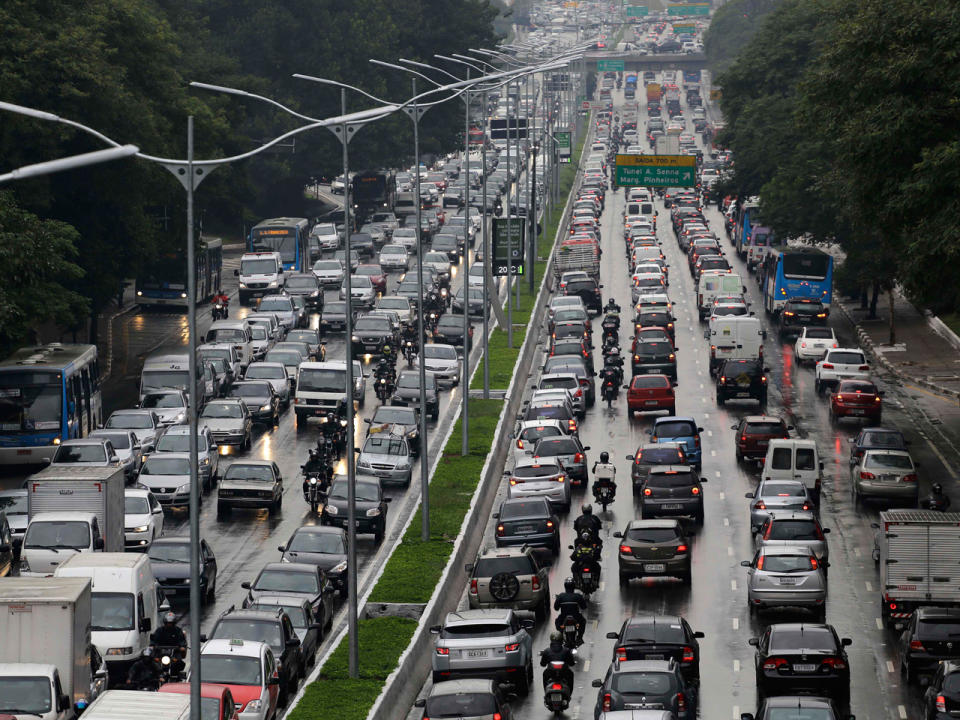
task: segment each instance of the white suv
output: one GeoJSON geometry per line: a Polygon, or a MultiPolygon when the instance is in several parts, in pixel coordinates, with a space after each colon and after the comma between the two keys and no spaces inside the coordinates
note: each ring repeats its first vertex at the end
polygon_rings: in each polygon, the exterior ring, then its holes
{"type": "Polygon", "coordinates": [[[818,394],[822,393],[824,389],[836,386],[841,380],[850,379],[869,379],[870,368],[863,350],[859,348],[836,348],[828,350],[824,358],[817,363],[815,370],[815,389],[818,394]]]}

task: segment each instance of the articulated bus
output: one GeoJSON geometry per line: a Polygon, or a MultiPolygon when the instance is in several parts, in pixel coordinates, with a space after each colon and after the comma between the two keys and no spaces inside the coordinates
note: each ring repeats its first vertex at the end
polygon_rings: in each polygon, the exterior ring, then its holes
{"type": "MultiPolygon", "coordinates": [[[[162,254],[149,269],[145,269],[142,277],[138,277],[136,283],[136,298],[138,304],[187,308],[188,304],[186,274],[186,255],[183,249],[162,254]]],[[[202,303],[211,298],[221,286],[222,274],[222,242],[218,237],[198,241],[196,252],[196,294],[194,304],[202,303]]]]}
{"type": "Polygon", "coordinates": [[[828,308],[832,301],[832,288],[833,256],[817,248],[780,246],[768,248],[766,256],[758,269],[765,310],[769,313],[778,313],[787,300],[801,298],[819,299],[828,308]]]}
{"type": "Polygon", "coordinates": [[[84,437],[102,423],[102,409],[98,355],[96,345],[51,343],[46,345],[22,348],[0,364],[0,465],[38,465],[51,458],[59,444],[64,440],[84,437]]]}
{"type": "Polygon", "coordinates": [[[310,272],[307,243],[309,224],[306,218],[296,218],[282,217],[261,221],[250,230],[248,241],[248,252],[279,252],[285,271],[302,272],[310,272]]]}

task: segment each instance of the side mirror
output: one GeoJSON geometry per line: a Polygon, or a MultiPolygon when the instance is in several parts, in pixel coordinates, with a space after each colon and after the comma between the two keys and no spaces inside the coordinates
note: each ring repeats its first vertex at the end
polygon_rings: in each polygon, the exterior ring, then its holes
{"type": "Polygon", "coordinates": [[[880,525],[876,522],[872,522],[871,524],[870,522],[870,527],[874,529],[879,529],[880,527],[880,525]]]}
{"type": "Polygon", "coordinates": [[[474,569],[474,564],[472,563],[468,563],[464,565],[465,572],[470,573],[472,573],[474,569]]]}
{"type": "Polygon", "coordinates": [[[622,539],[623,537],[623,533],[619,531],[617,531],[613,533],[613,537],[615,538],[622,539]]]}
{"type": "Polygon", "coordinates": [[[852,638],[842,638],[841,641],[842,646],[847,647],[852,646],[853,642],[852,638]]]}
{"type": "Polygon", "coordinates": [[[591,686],[597,688],[601,688],[603,685],[603,681],[599,679],[595,679],[591,681],[591,686]]]}
{"type": "Polygon", "coordinates": [[[759,638],[755,637],[751,637],[748,641],[748,644],[755,647],[759,645],[759,638]]]}
{"type": "Polygon", "coordinates": [[[753,492],[746,492],[744,496],[745,498],[752,499],[756,496],[755,495],[753,492]]]}
{"type": "Polygon", "coordinates": [[[139,625],[140,632],[151,632],[152,626],[152,618],[142,618],[139,625]]]}
{"type": "Polygon", "coordinates": [[[103,538],[99,537],[94,539],[93,546],[94,550],[98,550],[102,551],[105,546],[103,538]]]}
{"type": "Polygon", "coordinates": [[[57,710],[60,711],[67,710],[71,705],[70,698],[67,694],[62,694],[57,697],[57,710]]]}
{"type": "Polygon", "coordinates": [[[499,519],[499,513],[492,513],[492,518],[495,519],[499,519]]]}
{"type": "Polygon", "coordinates": [[[754,720],[754,718],[753,714],[747,713],[741,713],[740,716],[740,720],[754,720]]]}
{"type": "Polygon", "coordinates": [[[613,639],[615,640],[619,638],[619,633],[611,631],[606,634],[607,639],[613,639]]]}
{"type": "Polygon", "coordinates": [[[702,427],[698,427],[697,429],[698,433],[700,433],[704,432],[704,428],[702,427]]]}
{"type": "Polygon", "coordinates": [[[249,581],[245,581],[241,583],[241,588],[249,590],[251,588],[251,584],[249,581]]]}
{"type": "Polygon", "coordinates": [[[286,548],[286,546],[284,545],[279,545],[277,549],[281,552],[285,552],[286,548]]]}
{"type": "Polygon", "coordinates": [[[426,702],[425,699],[418,699],[414,702],[414,706],[417,707],[421,708],[425,707],[426,702]]]}
{"type": "Polygon", "coordinates": [[[705,637],[705,634],[701,631],[695,631],[694,634],[694,638],[701,639],[705,637]]]}
{"type": "Polygon", "coordinates": [[[822,528],[822,533],[824,534],[828,534],[831,532],[830,529],[831,528],[822,528]]]}
{"type": "Polygon", "coordinates": [[[748,560],[743,560],[745,561],[741,561],[740,565],[743,567],[748,567],[746,568],[752,567],[752,562],[748,560]]]}
{"type": "Polygon", "coordinates": [[[202,642],[206,642],[208,638],[207,634],[203,633],[200,636],[201,643],[202,642]]]}

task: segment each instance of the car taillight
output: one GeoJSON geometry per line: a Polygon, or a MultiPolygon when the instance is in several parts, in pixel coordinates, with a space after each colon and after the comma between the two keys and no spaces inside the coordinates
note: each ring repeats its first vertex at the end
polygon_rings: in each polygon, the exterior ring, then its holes
{"type": "Polygon", "coordinates": [[[501,523],[496,526],[496,534],[499,536],[503,536],[505,531],[505,526],[501,523]]]}
{"type": "Polygon", "coordinates": [[[811,569],[816,569],[819,567],[819,563],[816,557],[810,557],[809,559],[810,561],[811,569]]]}
{"type": "Polygon", "coordinates": [[[700,438],[699,436],[695,436],[694,439],[694,445],[697,447],[701,446],[700,445],[700,438]]]}
{"type": "Polygon", "coordinates": [[[568,419],[568,426],[569,430],[571,433],[576,432],[577,428],[576,420],[572,419],[568,419]]]}
{"type": "Polygon", "coordinates": [[[804,511],[810,511],[811,509],[810,505],[809,504],[805,502],[802,506],[801,510],[802,509],[804,511]]]}
{"type": "Polygon", "coordinates": [[[493,720],[502,720],[502,716],[501,713],[497,712],[493,714],[493,720]]]}
{"type": "Polygon", "coordinates": [[[676,554],[680,554],[685,553],[688,551],[688,546],[684,544],[682,544],[676,547],[676,554]]]}
{"type": "Polygon", "coordinates": [[[609,712],[611,709],[612,701],[610,693],[605,693],[603,699],[602,708],[604,712],[609,712]]]}
{"type": "Polygon", "coordinates": [[[515,478],[511,478],[509,482],[510,485],[513,486],[517,485],[517,479],[515,478]]]}
{"type": "Polygon", "coordinates": [[[806,347],[806,342],[801,342],[801,347],[804,348],[806,347]]]}
{"type": "Polygon", "coordinates": [[[822,663],[825,666],[832,668],[836,670],[845,670],[847,666],[845,661],[841,658],[837,657],[832,657],[830,658],[825,658],[822,663]]]}
{"type": "Polygon", "coordinates": [[[578,388],[575,394],[575,397],[579,398],[583,396],[583,392],[582,388],[578,388]]]}
{"type": "Polygon", "coordinates": [[[760,556],[762,557],[759,557],[756,564],[756,568],[757,570],[761,570],[763,569],[764,561],[764,556],[760,556]]]}
{"type": "Polygon", "coordinates": [[[763,665],[763,670],[775,670],[781,667],[789,665],[788,664],[787,660],[783,658],[768,658],[763,665]]]}
{"type": "Polygon", "coordinates": [[[522,449],[523,449],[524,445],[524,441],[522,439],[518,439],[517,442],[517,448],[522,449]]]}
{"type": "Polygon", "coordinates": [[[725,384],[726,380],[725,376],[721,376],[720,378],[720,382],[725,384]]]}
{"type": "Polygon", "coordinates": [[[631,554],[631,550],[630,546],[625,545],[621,544],[619,547],[619,552],[623,554],[631,554]]]}
{"type": "Polygon", "coordinates": [[[874,397],[874,401],[878,403],[881,402],[881,396],[877,395],[874,397]]]}
{"type": "Polygon", "coordinates": [[[533,575],[532,580],[531,586],[532,590],[539,590],[540,588],[540,581],[538,575],[533,575]]]}
{"type": "Polygon", "coordinates": [[[765,510],[766,508],[764,501],[760,500],[758,500],[754,505],[754,509],[759,510],[765,510]]]}
{"type": "Polygon", "coordinates": [[[505,652],[512,652],[517,651],[519,647],[519,643],[512,643],[514,644],[509,644],[505,645],[505,652]]]}
{"type": "Polygon", "coordinates": [[[577,463],[583,462],[584,457],[583,454],[579,452],[575,454],[574,458],[574,462],[577,463]]]}
{"type": "Polygon", "coordinates": [[[448,648],[441,647],[437,647],[439,648],[436,648],[436,654],[440,656],[448,656],[450,652],[448,648]]]}
{"type": "Polygon", "coordinates": [[[693,648],[686,646],[688,647],[684,647],[683,652],[682,662],[687,663],[693,662],[695,658],[694,652],[693,648]]]}
{"type": "Polygon", "coordinates": [[[910,641],[910,649],[924,653],[925,649],[921,641],[915,640],[910,641]]]}
{"type": "Polygon", "coordinates": [[[918,476],[912,473],[904,476],[901,480],[903,482],[912,482],[914,483],[918,481],[918,476]]]}
{"type": "Polygon", "coordinates": [[[675,359],[675,354],[671,353],[668,358],[670,361],[674,361],[675,359]]]}
{"type": "Polygon", "coordinates": [[[944,713],[946,712],[945,701],[945,697],[942,695],[938,695],[936,698],[936,710],[939,712],[944,713]]]}
{"type": "Polygon", "coordinates": [[[692,495],[696,496],[700,494],[700,490],[698,487],[694,486],[691,490],[692,495]]]}
{"type": "Polygon", "coordinates": [[[644,494],[645,496],[649,496],[652,495],[652,492],[650,488],[645,488],[644,490],[644,494]]]}
{"type": "Polygon", "coordinates": [[[869,370],[869,366],[864,364],[865,365],[862,365],[858,366],[858,370],[861,371],[867,371],[869,370]]]}
{"type": "Polygon", "coordinates": [[[478,594],[478,581],[475,579],[471,579],[470,586],[470,594],[474,594],[474,595],[478,594]]]}
{"type": "Polygon", "coordinates": [[[686,710],[686,702],[685,695],[681,692],[676,695],[677,705],[678,711],[682,713],[686,710]]]}
{"type": "Polygon", "coordinates": [[[822,366],[823,369],[834,369],[834,365],[831,363],[827,363],[825,362],[822,366]]]}

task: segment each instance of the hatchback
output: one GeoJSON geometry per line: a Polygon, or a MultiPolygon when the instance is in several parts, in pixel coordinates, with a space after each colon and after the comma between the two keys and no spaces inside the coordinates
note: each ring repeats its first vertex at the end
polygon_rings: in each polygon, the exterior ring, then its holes
{"type": "Polygon", "coordinates": [[[838,342],[834,330],[829,327],[813,327],[805,326],[801,330],[794,346],[794,354],[798,364],[806,362],[816,362],[822,359],[828,350],[838,347],[838,342]]]}
{"type": "Polygon", "coordinates": [[[620,710],[643,709],[670,709],[678,720],[694,720],[697,716],[697,688],[685,680],[677,663],[672,660],[635,660],[615,661],[609,667],[604,680],[593,680],[592,686],[599,688],[594,713],[595,720],[599,720],[602,713],[620,710]]]}
{"type": "Polygon", "coordinates": [[[625,459],[631,462],[631,477],[635,494],[639,491],[640,485],[645,478],[649,467],[660,465],[687,465],[687,457],[682,443],[664,441],[660,443],[647,443],[639,446],[633,455],[626,455],[625,459]]]}
{"type": "Polygon", "coordinates": [[[756,549],[789,546],[799,546],[806,547],[813,551],[820,561],[829,560],[829,551],[825,536],[831,529],[821,527],[819,520],[810,512],[794,511],[786,511],[771,514],[760,527],[755,540],[756,549]]]}
{"type": "Polygon", "coordinates": [[[913,611],[899,639],[897,647],[901,672],[909,683],[916,679],[918,674],[935,670],[940,662],[947,660],[960,661],[960,609],[951,607],[920,607],[913,611]]]}
{"type": "Polygon", "coordinates": [[[879,498],[905,502],[909,507],[917,506],[919,495],[917,465],[906,450],[886,450],[872,449],[867,451],[851,465],[850,476],[854,497],[858,501],[870,498],[879,498]]]}
{"type": "Polygon", "coordinates": [[[495,529],[495,541],[497,547],[521,545],[549,547],[555,556],[560,552],[559,521],[550,504],[546,498],[514,498],[503,501],[498,512],[492,516],[497,522],[495,529]]]}
{"type": "Polygon", "coordinates": [[[427,697],[416,701],[414,706],[423,708],[422,719],[435,718],[456,718],[460,720],[512,720],[513,716],[504,691],[492,679],[471,679],[449,680],[437,683],[431,686],[427,697]]]}
{"type": "Polygon", "coordinates": [[[838,384],[835,392],[830,394],[830,420],[835,422],[842,418],[855,417],[863,417],[876,423],[880,424],[882,413],[882,399],[883,391],[879,391],[874,383],[866,380],[841,380],[838,384]]]}
{"type": "Polygon", "coordinates": [[[620,539],[618,558],[620,587],[624,588],[632,577],[667,576],[677,577],[686,584],[691,583],[691,557],[688,539],[680,522],[676,519],[660,519],[656,520],[632,520],[623,532],[614,532],[613,537],[620,539]]]}
{"type": "MultiPolygon", "coordinates": [[[[380,543],[384,539],[387,521],[387,504],[393,500],[383,495],[379,481],[375,480],[357,478],[354,483],[356,527],[356,533],[370,533],[374,535],[375,542],[380,543]]],[[[348,500],[349,492],[348,482],[345,476],[337,476],[332,485],[321,514],[321,524],[347,528],[349,508],[348,500]]]]}
{"type": "Polygon", "coordinates": [[[634,375],[652,374],[659,375],[665,375],[676,381],[677,375],[676,351],[671,343],[661,340],[638,340],[634,344],[631,360],[631,368],[634,375]]]}
{"type": "Polygon", "coordinates": [[[747,600],[750,613],[771,608],[792,608],[797,607],[812,611],[821,621],[825,618],[826,608],[827,581],[824,572],[825,563],[821,563],[809,548],[794,546],[763,548],[759,549],[752,560],[741,561],[741,565],[748,569],[747,600]]]}
{"type": "Polygon", "coordinates": [[[291,562],[317,565],[339,589],[341,597],[347,597],[347,574],[348,562],[346,534],[343,529],[320,525],[306,525],[297,529],[285,544],[277,547],[282,554],[281,562],[289,563],[291,562]]]}
{"type": "Polygon", "coordinates": [[[619,632],[608,632],[606,638],[615,640],[613,655],[613,661],[644,660],[672,660],[679,663],[681,672],[688,681],[697,682],[700,677],[700,659],[698,639],[704,638],[704,632],[694,631],[684,617],[670,615],[643,614],[630,617],[625,620],[619,632]]]}
{"type": "Polygon", "coordinates": [[[675,442],[683,444],[688,461],[698,467],[701,465],[702,451],[700,433],[704,432],[702,427],[697,426],[696,421],[690,417],[669,416],[657,418],[654,422],[654,426],[648,433],[653,443],[666,442],[675,442]]]}
{"type": "Polygon", "coordinates": [[[783,419],[777,417],[761,415],[750,415],[741,419],[739,423],[730,426],[735,431],[734,440],[736,458],[738,462],[747,459],[761,458],[766,456],[769,443],[771,439],[784,439],[789,438],[789,432],[794,427],[786,425],[783,419]]]}
{"type": "Polygon", "coordinates": [[[508,498],[543,497],[549,501],[553,507],[565,513],[569,512],[571,504],[571,486],[567,472],[556,458],[544,458],[525,457],[518,458],[513,469],[504,475],[509,478],[508,498]]]}
{"type": "Polygon", "coordinates": [[[628,416],[633,417],[634,413],[665,410],[670,417],[676,413],[676,398],[674,389],[675,383],[667,375],[657,374],[637,375],[633,377],[630,383],[623,386],[627,391],[627,398],[628,416]]]}
{"type": "Polygon", "coordinates": [[[750,526],[752,534],[759,532],[765,521],[775,512],[796,511],[813,512],[816,505],[802,482],[794,480],[783,480],[763,479],[755,491],[745,493],[745,497],[754,501],[750,505],[750,526]]]}
{"type": "Polygon", "coordinates": [[[935,671],[932,679],[923,696],[924,720],[949,720],[960,714],[960,663],[948,660],[939,664],[935,671]]]}
{"type": "Polygon", "coordinates": [[[575,485],[585,484],[588,480],[588,462],[586,453],[591,447],[582,445],[578,436],[568,435],[559,437],[543,438],[537,441],[533,450],[533,459],[552,458],[556,459],[567,473],[571,481],[575,485]]]}
{"type": "Polygon", "coordinates": [[[256,603],[260,597],[282,595],[303,598],[310,602],[317,622],[326,627],[332,619],[334,587],[319,566],[303,563],[275,562],[265,564],[253,582],[242,582],[240,587],[247,591],[243,604],[244,609],[256,603]]]}

